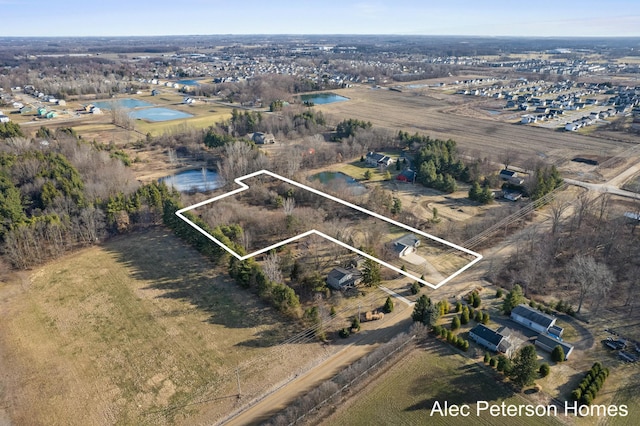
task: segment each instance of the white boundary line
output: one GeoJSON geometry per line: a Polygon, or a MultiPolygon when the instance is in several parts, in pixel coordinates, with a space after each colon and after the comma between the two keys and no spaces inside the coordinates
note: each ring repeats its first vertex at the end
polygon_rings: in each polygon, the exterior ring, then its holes
{"type": "Polygon", "coordinates": [[[261,170],[235,179],[234,181],[240,188],[176,211],[176,215],[213,242],[217,244],[239,260],[245,260],[313,234],[318,235],[326,239],[369,259],[373,260],[401,274],[430,287],[436,289],[448,282],[482,259],[482,255],[463,247],[396,221],[315,189],[266,170],[261,170]],[[433,240],[476,257],[472,261],[448,277],[436,284],[431,283],[415,276],[397,267],[368,254],[345,243],[314,229],[303,233],[242,257],[183,215],[186,212],[202,206],[239,193],[249,189],[248,185],[243,182],[244,180],[261,175],[267,175],[354,209],[433,240]]]}

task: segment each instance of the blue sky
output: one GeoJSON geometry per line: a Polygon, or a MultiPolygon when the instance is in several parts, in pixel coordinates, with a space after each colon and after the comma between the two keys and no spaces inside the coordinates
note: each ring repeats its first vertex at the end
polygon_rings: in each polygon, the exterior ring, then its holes
{"type": "Polygon", "coordinates": [[[85,0],[0,0],[0,36],[99,36],[213,34],[373,34],[430,35],[551,36],[640,36],[640,0],[538,0],[534,1],[500,0],[421,0],[363,0],[357,1],[339,0],[260,0],[184,0],[171,2],[140,0],[109,0],[105,1],[85,0]]]}

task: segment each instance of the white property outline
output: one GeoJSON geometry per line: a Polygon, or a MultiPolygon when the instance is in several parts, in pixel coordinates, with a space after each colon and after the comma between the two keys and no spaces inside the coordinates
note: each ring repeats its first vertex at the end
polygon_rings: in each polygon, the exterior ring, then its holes
{"type": "Polygon", "coordinates": [[[266,170],[262,170],[234,179],[234,181],[240,188],[184,208],[177,211],[176,215],[202,234],[238,259],[242,261],[310,235],[315,234],[376,262],[401,274],[435,289],[440,287],[482,259],[482,255],[463,247],[419,230],[335,197],[313,188],[266,170]],[[251,188],[242,181],[261,175],[267,175],[326,198],[392,224],[471,255],[476,258],[448,277],[436,284],[431,283],[415,276],[397,267],[368,254],[339,240],[314,229],[285,240],[241,257],[235,252],[183,215],[183,213],[244,191],[251,188]]]}

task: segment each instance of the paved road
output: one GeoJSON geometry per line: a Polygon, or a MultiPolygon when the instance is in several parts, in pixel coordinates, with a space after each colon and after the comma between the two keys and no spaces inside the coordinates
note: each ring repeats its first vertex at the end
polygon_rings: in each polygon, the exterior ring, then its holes
{"type": "Polygon", "coordinates": [[[634,192],[628,191],[621,189],[616,186],[607,183],[603,184],[598,184],[579,181],[571,179],[564,179],[565,182],[571,185],[578,186],[591,190],[603,193],[607,193],[624,197],[636,199],[640,199],[640,194],[634,192]]]}

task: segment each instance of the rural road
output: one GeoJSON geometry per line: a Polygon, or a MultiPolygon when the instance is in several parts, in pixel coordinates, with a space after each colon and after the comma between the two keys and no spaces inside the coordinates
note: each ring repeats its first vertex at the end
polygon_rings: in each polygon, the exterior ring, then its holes
{"type": "Polygon", "coordinates": [[[400,333],[407,330],[409,323],[409,316],[413,309],[397,303],[396,309],[392,315],[386,315],[383,321],[379,323],[375,329],[363,331],[349,339],[354,339],[350,344],[309,370],[275,391],[267,395],[251,406],[231,417],[224,420],[219,424],[233,426],[259,424],[267,420],[284,408],[297,397],[304,394],[339,372],[377,347],[379,343],[388,341],[400,333]]]}

